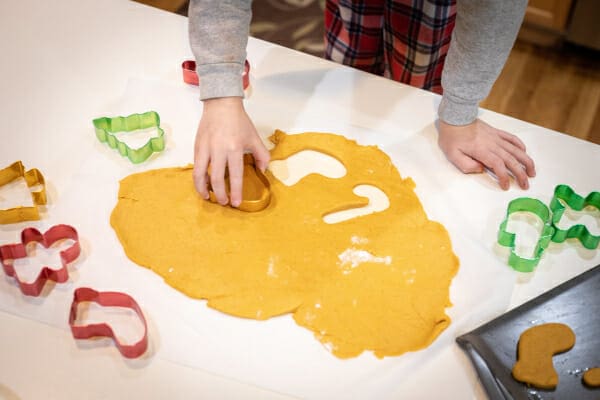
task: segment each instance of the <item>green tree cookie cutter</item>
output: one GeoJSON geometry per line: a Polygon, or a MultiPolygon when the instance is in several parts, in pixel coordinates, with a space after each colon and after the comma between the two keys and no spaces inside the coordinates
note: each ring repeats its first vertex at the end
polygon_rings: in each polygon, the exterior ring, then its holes
{"type": "Polygon", "coordinates": [[[93,120],[97,138],[103,143],[107,143],[112,148],[116,148],[122,156],[126,157],[134,164],[140,163],[148,159],[152,153],[162,151],[165,147],[164,132],[160,125],[160,116],[154,111],[150,111],[142,114],[133,114],[125,117],[121,116],[115,117],[102,117],[93,120]],[[157,128],[158,136],[150,138],[144,145],[136,149],[130,147],[116,137],[115,133],[120,132],[130,132],[150,128],[157,128]]]}
{"type": "Polygon", "coordinates": [[[573,210],[580,211],[587,206],[593,206],[600,211],[600,192],[595,191],[590,193],[586,198],[579,195],[568,185],[561,184],[556,187],[550,205],[550,209],[552,212],[552,223],[555,230],[552,241],[557,243],[561,243],[570,238],[576,238],[580,241],[582,245],[588,249],[593,249],[597,248],[600,242],[600,235],[596,236],[591,234],[585,225],[579,224],[572,226],[567,229],[559,229],[558,224],[564,213],[565,207],[560,200],[564,201],[573,210]]]}
{"type": "Polygon", "coordinates": [[[546,205],[539,200],[531,198],[524,197],[512,200],[508,206],[506,216],[500,225],[498,233],[498,243],[503,246],[510,248],[510,254],[508,260],[508,264],[517,271],[522,272],[532,272],[538,264],[545,250],[548,246],[553,236],[555,230],[552,225],[552,220],[550,211],[546,205]],[[534,250],[532,258],[523,257],[517,254],[515,250],[515,244],[516,234],[506,231],[507,224],[511,214],[517,212],[526,212],[531,213],[539,217],[543,223],[543,227],[538,241],[534,250]]]}

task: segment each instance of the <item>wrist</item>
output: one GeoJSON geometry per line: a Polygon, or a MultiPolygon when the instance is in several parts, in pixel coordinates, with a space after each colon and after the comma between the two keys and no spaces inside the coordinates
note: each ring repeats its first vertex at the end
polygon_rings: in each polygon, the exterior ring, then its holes
{"type": "Polygon", "coordinates": [[[238,110],[243,109],[243,97],[221,97],[219,98],[214,98],[203,100],[203,107],[205,111],[216,109],[223,109],[238,110]]]}
{"type": "Polygon", "coordinates": [[[476,123],[477,119],[473,120],[474,121],[459,124],[455,123],[452,123],[445,121],[441,118],[439,118],[438,121],[438,125],[443,128],[450,127],[464,127],[472,125],[476,123]]]}

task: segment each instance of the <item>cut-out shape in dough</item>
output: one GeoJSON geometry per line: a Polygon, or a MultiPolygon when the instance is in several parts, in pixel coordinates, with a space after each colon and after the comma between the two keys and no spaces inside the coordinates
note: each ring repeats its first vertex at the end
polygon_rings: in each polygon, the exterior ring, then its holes
{"type": "MultiPolygon", "coordinates": [[[[308,149],[329,155],[345,167],[345,175],[332,179],[312,172],[289,187],[268,170],[266,176],[271,185],[272,201],[266,209],[257,213],[244,213],[203,200],[194,189],[191,167],[160,169],[130,175],[121,181],[118,203],[111,216],[111,223],[128,257],[162,276],[168,284],[193,298],[207,299],[208,306],[234,316],[263,320],[290,312],[298,325],[308,329],[335,355],[341,358],[355,357],[368,349],[378,357],[392,356],[422,349],[434,341],[451,322],[445,310],[450,306],[449,286],[458,269],[458,260],[453,252],[448,233],[442,225],[428,219],[414,191],[414,182],[409,178],[402,178],[388,156],[375,146],[362,146],[339,135],[315,133],[290,135],[277,131],[271,138],[275,145],[271,152],[272,164],[308,149]],[[362,184],[379,188],[387,194],[389,206],[383,211],[333,224],[323,222],[323,215],[351,206],[357,208],[368,206],[368,199],[354,194],[353,189],[362,184]]],[[[298,176],[290,166],[289,176],[298,176]]]]}
{"type": "MultiPolygon", "coordinates": [[[[340,161],[333,157],[324,153],[313,150],[302,150],[292,155],[284,160],[275,160],[270,163],[269,169],[276,178],[286,185],[291,186],[297,183],[303,178],[311,174],[319,174],[332,179],[341,178],[346,175],[346,169],[340,161]]],[[[389,200],[382,190],[372,185],[358,185],[352,190],[355,194],[369,199],[369,204],[365,206],[354,207],[350,206],[349,208],[331,212],[323,216],[323,220],[329,224],[342,222],[356,217],[370,214],[376,212],[385,210],[389,205],[389,200]]]]}
{"type": "Polygon", "coordinates": [[[383,191],[376,187],[371,185],[358,185],[352,190],[356,195],[369,198],[369,202],[367,205],[359,207],[353,207],[329,213],[323,216],[324,221],[329,224],[333,224],[349,220],[358,217],[386,210],[389,206],[389,200],[387,196],[383,191]]]}
{"type": "Polygon", "coordinates": [[[557,386],[559,379],[558,375],[554,368],[552,360],[553,355],[570,350],[575,345],[575,335],[571,328],[564,324],[558,323],[548,323],[529,328],[521,334],[518,344],[518,354],[517,361],[513,367],[512,372],[513,377],[519,381],[540,389],[553,389],[557,386]]]}
{"type": "Polygon", "coordinates": [[[595,367],[597,368],[592,368],[586,371],[583,376],[583,382],[587,385],[591,387],[597,388],[600,387],[600,367],[595,367]]]}
{"type": "Polygon", "coordinates": [[[284,160],[274,160],[270,162],[269,169],[274,176],[287,186],[291,186],[296,184],[303,178],[311,174],[319,174],[329,178],[342,178],[346,173],[346,169],[342,163],[334,157],[318,151],[312,150],[302,150],[290,156],[284,160]]]}

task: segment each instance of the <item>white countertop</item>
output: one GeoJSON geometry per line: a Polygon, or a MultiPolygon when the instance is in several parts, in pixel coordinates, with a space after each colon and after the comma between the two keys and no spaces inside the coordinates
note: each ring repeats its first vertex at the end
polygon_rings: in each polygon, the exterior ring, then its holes
{"type": "Polygon", "coordinates": [[[182,84],[180,63],[190,57],[186,18],[123,0],[64,0],[51,2],[40,1],[0,3],[0,32],[3,61],[0,65],[0,108],[3,117],[0,168],[22,159],[27,168],[39,168],[46,176],[49,202],[38,221],[0,226],[0,244],[16,242],[23,227],[34,226],[43,229],[63,222],[78,228],[84,253],[71,269],[70,282],[45,291],[40,298],[25,298],[9,277],[0,277],[0,399],[241,398],[366,398],[439,398],[440,391],[448,398],[485,398],[470,363],[454,343],[454,337],[600,263],[599,251],[587,250],[577,243],[552,244],[533,275],[516,274],[505,265],[506,253],[495,245],[496,230],[511,199],[522,196],[536,197],[548,203],[557,184],[566,183],[583,195],[600,188],[600,146],[482,109],[481,119],[522,137],[536,163],[538,175],[525,193],[513,185],[507,193],[500,190],[489,175],[465,176],[451,166],[436,145],[435,117],[439,96],[251,38],[248,43],[252,82],[245,105],[264,137],[277,127],[289,132],[316,131],[341,133],[366,144],[376,144],[389,154],[402,175],[412,177],[428,216],[446,225],[462,265],[451,290],[453,324],[426,350],[380,361],[368,354],[349,361],[335,360],[307,331],[295,325],[288,315],[260,323],[228,317],[174,291],[149,271],[136,266],[126,258],[108,222],[118,188],[118,180],[130,173],[191,162],[193,137],[201,109],[195,88],[182,84]],[[107,342],[91,343],[73,341],[66,322],[73,289],[80,286],[126,291],[137,299],[149,320],[150,352],[140,360],[126,360],[107,342]],[[96,140],[91,122],[94,117],[149,111],[157,111],[166,130],[167,150],[142,164],[133,165],[96,140]]]}

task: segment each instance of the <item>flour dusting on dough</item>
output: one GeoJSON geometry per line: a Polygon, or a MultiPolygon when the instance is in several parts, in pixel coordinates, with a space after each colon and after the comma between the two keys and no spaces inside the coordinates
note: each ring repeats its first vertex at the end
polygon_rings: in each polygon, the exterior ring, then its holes
{"type": "Polygon", "coordinates": [[[273,257],[270,257],[267,271],[267,275],[270,277],[274,278],[278,278],[278,275],[275,270],[275,257],[271,256],[273,257]]]}
{"type": "Polygon", "coordinates": [[[345,251],[338,255],[340,268],[342,269],[344,274],[348,274],[353,269],[364,263],[382,263],[380,264],[390,265],[392,260],[391,256],[379,257],[375,256],[369,252],[365,250],[361,250],[354,248],[349,248],[345,250],[345,251]]]}
{"type": "Polygon", "coordinates": [[[368,238],[362,237],[360,237],[355,235],[351,237],[351,243],[354,244],[366,244],[369,242],[368,238]]]}

